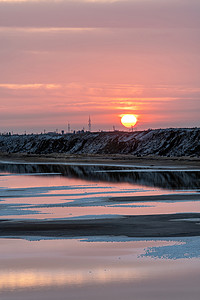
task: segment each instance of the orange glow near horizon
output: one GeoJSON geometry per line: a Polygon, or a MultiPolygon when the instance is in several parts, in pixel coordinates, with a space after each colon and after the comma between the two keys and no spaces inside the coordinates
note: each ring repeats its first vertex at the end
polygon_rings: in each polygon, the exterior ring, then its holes
{"type": "Polygon", "coordinates": [[[199,33],[199,16],[190,12],[199,10],[199,1],[192,0],[177,9],[177,1],[167,1],[129,0],[49,0],[0,0],[0,40],[4,41],[0,54],[1,67],[0,78],[0,133],[12,132],[16,134],[49,132],[62,131],[68,132],[68,122],[72,131],[88,130],[88,118],[90,114],[93,132],[130,129],[134,126],[139,130],[179,127],[199,127],[200,95],[199,79],[200,57],[199,53],[200,41],[197,37],[199,33]],[[137,124],[128,126],[119,122],[124,114],[136,114],[137,124]],[[167,22],[169,14],[172,21],[167,22]]]}
{"type": "Polygon", "coordinates": [[[134,127],[137,122],[137,119],[135,115],[131,114],[126,114],[122,116],[121,121],[122,125],[128,128],[130,128],[134,127]]]}

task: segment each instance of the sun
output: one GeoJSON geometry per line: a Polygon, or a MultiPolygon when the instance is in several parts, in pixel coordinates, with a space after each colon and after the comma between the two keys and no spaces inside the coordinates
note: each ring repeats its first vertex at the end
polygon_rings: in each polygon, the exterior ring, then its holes
{"type": "Polygon", "coordinates": [[[124,115],[123,115],[121,119],[121,123],[126,127],[129,128],[133,128],[137,122],[137,119],[135,115],[131,114],[126,114],[124,115]]]}

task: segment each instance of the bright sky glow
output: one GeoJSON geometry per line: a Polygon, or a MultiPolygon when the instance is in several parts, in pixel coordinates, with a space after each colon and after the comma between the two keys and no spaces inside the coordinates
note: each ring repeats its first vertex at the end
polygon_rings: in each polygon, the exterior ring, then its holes
{"type": "Polygon", "coordinates": [[[191,127],[199,126],[200,96],[199,80],[200,60],[199,52],[200,46],[200,20],[199,16],[200,2],[195,0],[174,1],[156,0],[98,1],[77,0],[39,1],[35,0],[13,1],[0,1],[0,62],[1,66],[0,79],[0,132],[12,131],[17,132],[40,132],[44,130],[67,130],[68,121],[73,129],[87,128],[89,114],[91,116],[92,130],[112,130],[114,125],[118,130],[126,130],[120,121],[119,114],[133,114],[138,116],[137,129],[175,127],[191,127]]]}

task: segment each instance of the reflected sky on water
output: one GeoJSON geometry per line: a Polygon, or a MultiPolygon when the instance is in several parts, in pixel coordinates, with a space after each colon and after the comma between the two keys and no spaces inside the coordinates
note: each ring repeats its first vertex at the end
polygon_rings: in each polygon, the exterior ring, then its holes
{"type": "MultiPolygon", "coordinates": [[[[148,299],[177,300],[199,299],[199,291],[200,264],[199,255],[200,237],[172,238],[129,238],[125,236],[104,236],[76,237],[69,239],[46,238],[37,236],[21,238],[20,234],[10,239],[0,238],[0,300],[24,300],[85,299],[107,299],[111,298],[129,300],[134,298],[144,300],[148,299]]],[[[168,170],[152,168],[140,168],[104,166],[75,166],[38,164],[0,164],[0,211],[1,219],[43,219],[104,218],[108,217],[116,218],[121,215],[161,214],[186,212],[200,212],[200,192],[200,171],[168,170]],[[186,198],[181,200],[175,197],[172,201],[163,200],[163,195],[182,195],[186,198]],[[133,197],[126,201],[110,201],[116,197],[128,197],[133,197]],[[146,201],[149,196],[157,197],[155,201],[146,201]],[[193,201],[188,195],[196,197],[193,201]]]]}
{"type": "Polygon", "coordinates": [[[81,179],[85,181],[98,182],[129,183],[136,185],[146,186],[167,189],[200,189],[200,170],[194,170],[182,168],[150,167],[142,167],[137,166],[133,167],[121,167],[97,165],[71,165],[59,164],[61,165],[53,164],[36,164],[26,163],[22,164],[18,163],[0,163],[0,173],[8,173],[36,175],[42,174],[53,175],[59,174],[64,177],[68,178],[81,179]]]}
{"type": "Polygon", "coordinates": [[[1,207],[0,216],[10,218],[62,218],[102,216],[111,215],[126,215],[174,213],[179,212],[200,212],[200,198],[190,199],[184,198],[183,201],[162,201],[162,197],[147,202],[143,200],[142,196],[161,196],[167,194],[198,194],[200,182],[200,172],[183,171],[180,169],[163,171],[162,166],[159,169],[148,167],[142,169],[138,167],[134,169],[129,167],[99,166],[60,165],[36,164],[20,164],[0,163],[0,170],[1,174],[0,179],[0,193],[1,207]],[[124,197],[127,196],[141,197],[137,201],[115,202],[109,201],[113,197],[124,197]]]}
{"type": "MultiPolygon", "coordinates": [[[[176,292],[180,291],[190,289],[190,284],[194,289],[192,295],[197,296],[197,279],[200,274],[200,262],[197,256],[189,259],[181,252],[183,256],[176,257],[174,247],[177,247],[192,243],[192,246],[198,246],[200,242],[199,238],[169,239],[137,239],[127,242],[99,242],[85,243],[76,239],[66,240],[27,241],[10,239],[1,239],[0,258],[1,267],[0,274],[0,293],[1,299],[12,299],[21,295],[22,299],[28,299],[37,295],[41,300],[50,291],[54,292],[49,295],[49,299],[53,299],[55,290],[61,298],[65,296],[72,297],[76,295],[85,289],[89,291],[88,300],[93,298],[92,286],[97,292],[104,288],[113,292],[113,288],[126,286],[128,289],[125,294],[125,299],[130,299],[133,290],[140,293],[141,297],[153,296],[153,290],[149,290],[150,285],[154,290],[158,289],[158,282],[165,288],[169,287],[174,288],[173,295],[176,289],[174,283],[182,285],[181,290],[179,286],[176,292]],[[158,257],[158,253],[164,251],[165,247],[170,254],[174,253],[173,257],[158,257]],[[151,248],[153,253],[157,248],[157,254],[154,256],[149,254],[151,248]],[[136,290],[142,285],[143,289],[136,290]]],[[[120,300],[120,294],[115,298],[120,300]]],[[[80,299],[85,299],[82,294],[80,299]]]]}

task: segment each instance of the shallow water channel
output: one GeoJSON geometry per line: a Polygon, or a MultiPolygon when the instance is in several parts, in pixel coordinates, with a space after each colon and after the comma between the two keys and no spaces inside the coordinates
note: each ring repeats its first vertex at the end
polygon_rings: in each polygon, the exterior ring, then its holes
{"type": "MultiPolygon", "coordinates": [[[[0,299],[4,300],[21,299],[103,299],[153,299],[199,299],[200,257],[200,236],[172,237],[131,237],[127,234],[121,235],[86,235],[65,237],[59,236],[22,235],[14,233],[0,238],[0,299]]],[[[36,220],[76,220],[116,219],[123,216],[173,214],[200,213],[200,171],[181,168],[148,167],[136,166],[88,165],[12,163],[0,162],[0,216],[1,222],[8,222],[36,220]]],[[[198,218],[185,219],[185,222],[200,222],[198,218]]]]}

